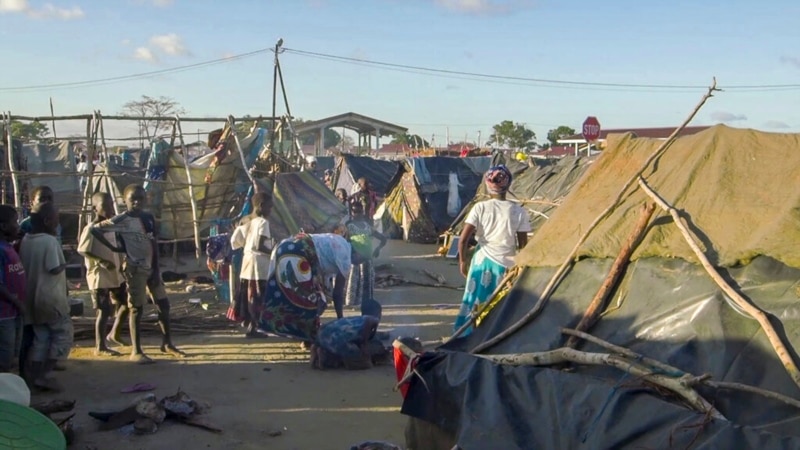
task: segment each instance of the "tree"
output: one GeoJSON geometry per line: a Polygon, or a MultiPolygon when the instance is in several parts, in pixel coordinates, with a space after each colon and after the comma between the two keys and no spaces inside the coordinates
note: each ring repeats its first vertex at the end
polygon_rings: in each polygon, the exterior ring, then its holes
{"type": "Polygon", "coordinates": [[[548,130],[547,138],[551,145],[556,146],[558,140],[568,136],[574,135],[575,131],[574,129],[565,125],[562,125],[554,129],[548,130]]]}
{"type": "Polygon", "coordinates": [[[142,117],[139,121],[140,135],[142,134],[149,140],[156,136],[161,131],[166,131],[170,129],[171,120],[158,120],[148,119],[145,117],[171,117],[177,115],[184,114],[185,110],[174,100],[168,97],[160,96],[158,98],[142,95],[141,99],[129,101],[123,105],[121,114],[132,117],[142,117]]]}
{"type": "Polygon", "coordinates": [[[42,140],[50,133],[47,125],[37,121],[27,123],[23,123],[12,119],[10,127],[11,133],[13,138],[23,141],[31,141],[42,140]]]}
{"type": "Polygon", "coordinates": [[[413,135],[406,133],[402,134],[398,134],[394,135],[391,144],[400,144],[407,145],[412,148],[426,148],[430,146],[428,141],[422,138],[418,135],[413,135]]]}
{"type": "Polygon", "coordinates": [[[505,120],[500,123],[493,126],[493,131],[487,143],[490,144],[496,144],[500,146],[519,149],[524,148],[528,149],[534,147],[536,137],[534,132],[525,125],[520,123],[515,123],[509,120],[505,120]]]}

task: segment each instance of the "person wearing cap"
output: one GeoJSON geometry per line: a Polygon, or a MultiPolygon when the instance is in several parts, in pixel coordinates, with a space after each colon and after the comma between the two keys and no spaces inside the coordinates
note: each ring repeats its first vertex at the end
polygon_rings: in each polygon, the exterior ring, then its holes
{"type": "MultiPolygon", "coordinates": [[[[498,165],[490,168],[483,177],[490,199],[475,204],[468,214],[458,243],[460,272],[466,277],[466,286],[461,306],[454,325],[456,331],[469,321],[474,313],[487,301],[508,269],[514,265],[513,259],[517,252],[527,244],[527,234],[531,229],[530,219],[526,211],[518,204],[507,200],[506,196],[512,180],[512,174],[505,165],[498,165]],[[468,247],[473,235],[478,243],[472,258],[468,258],[468,247]]],[[[473,328],[469,326],[462,335],[470,334],[473,328]]]]}

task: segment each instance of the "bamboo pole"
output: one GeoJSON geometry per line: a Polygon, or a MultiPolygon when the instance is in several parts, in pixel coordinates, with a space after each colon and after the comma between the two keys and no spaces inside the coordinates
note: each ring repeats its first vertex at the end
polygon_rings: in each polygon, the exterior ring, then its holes
{"type": "Polygon", "coordinates": [[[764,332],[782,364],[794,383],[800,388],[800,371],[786,345],[776,331],[765,312],[742,296],[739,292],[726,282],[709,260],[703,251],[696,242],[692,233],[683,222],[677,210],[663,199],[650,187],[642,177],[638,176],[639,185],[662,209],[670,214],[685,240],[697,257],[711,278],[728,297],[738,306],[758,322],[764,332]]]}
{"type": "Polygon", "coordinates": [[[681,125],[675,129],[671,135],[649,156],[633,176],[624,184],[611,204],[602,212],[598,215],[579,239],[569,254],[550,280],[536,303],[523,317],[499,334],[475,347],[471,352],[478,353],[495,345],[514,333],[534,319],[543,308],[571,265],[581,246],[592,232],[616,207],[629,188],[634,185],[637,179],[650,165],[655,159],[668,149],[683,129],[688,125],[708,99],[713,96],[713,92],[717,90],[716,85],[716,79],[714,78],[712,84],[706,93],[681,125]]]}
{"type": "Polygon", "coordinates": [[[7,145],[7,154],[9,170],[11,171],[11,177],[14,196],[14,204],[18,212],[21,212],[21,195],[18,177],[16,174],[16,167],[14,159],[14,154],[12,134],[11,130],[12,118],[11,112],[10,111],[5,114],[7,145]]]}
{"type": "MultiPolygon", "coordinates": [[[[580,331],[587,331],[591,329],[597,321],[601,311],[605,309],[609,295],[624,272],[629,262],[630,257],[641,239],[645,235],[649,221],[652,216],[655,209],[655,204],[649,203],[642,206],[639,217],[627,240],[623,245],[620,252],[612,265],[606,278],[587,308],[578,324],[574,327],[580,331]]],[[[565,347],[574,348],[579,340],[573,336],[567,340],[565,347]]]]}
{"type": "Polygon", "coordinates": [[[200,265],[201,248],[200,237],[198,222],[198,213],[193,183],[190,166],[190,162],[187,148],[186,148],[181,125],[180,117],[176,114],[175,119],[175,124],[177,128],[178,135],[184,160],[184,164],[187,178],[189,192],[189,196],[192,212],[194,239],[196,250],[195,252],[198,265],[200,265]]]}
{"type": "MultiPolygon", "coordinates": [[[[82,233],[84,220],[88,223],[87,215],[90,213],[87,212],[88,202],[88,192],[90,191],[90,187],[94,182],[93,174],[94,170],[93,158],[90,146],[92,130],[92,120],[87,118],[86,129],[87,127],[86,150],[87,161],[86,184],[83,190],[81,202],[81,211],[78,215],[78,231],[82,233]]],[[[114,203],[117,204],[116,197],[114,203]]]]}

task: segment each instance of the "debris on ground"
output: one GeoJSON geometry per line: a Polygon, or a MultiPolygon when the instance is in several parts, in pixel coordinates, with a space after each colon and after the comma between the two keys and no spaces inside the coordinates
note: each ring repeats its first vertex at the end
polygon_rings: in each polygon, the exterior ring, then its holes
{"type": "Polygon", "coordinates": [[[31,404],[30,407],[44,415],[54,422],[65,437],[68,446],[74,441],[75,435],[73,421],[75,414],[73,411],[76,401],[74,400],[52,400],[45,402],[31,404]],[[57,418],[53,415],[61,413],[70,413],[65,417],[57,418]]]}
{"type": "Polygon", "coordinates": [[[204,414],[210,409],[210,405],[193,400],[189,395],[179,389],[176,394],[164,397],[159,402],[155,394],[149,393],[138,398],[128,406],[120,410],[112,412],[89,412],[90,416],[102,422],[100,426],[100,430],[122,429],[126,435],[130,431],[136,434],[150,434],[155,433],[163,422],[168,419],[191,426],[200,428],[220,434],[223,430],[206,421],[199,416],[204,414]]]}

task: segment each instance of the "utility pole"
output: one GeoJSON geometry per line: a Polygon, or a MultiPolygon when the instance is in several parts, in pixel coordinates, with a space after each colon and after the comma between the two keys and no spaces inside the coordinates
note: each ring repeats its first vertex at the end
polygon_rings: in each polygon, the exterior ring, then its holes
{"type": "Polygon", "coordinates": [[[284,43],[282,38],[277,41],[274,50],[274,62],[273,79],[272,102],[272,114],[270,134],[270,150],[274,150],[275,143],[276,117],[277,87],[278,80],[279,62],[278,58],[281,46],[284,43]]]}
{"type": "Polygon", "coordinates": [[[477,131],[478,139],[478,144],[477,146],[479,150],[481,147],[481,130],[479,130],[477,131]]]}

